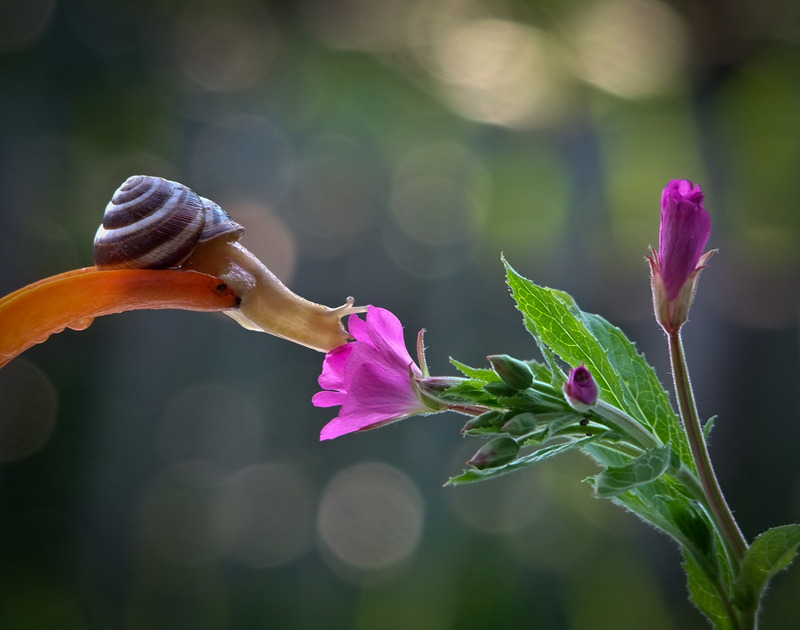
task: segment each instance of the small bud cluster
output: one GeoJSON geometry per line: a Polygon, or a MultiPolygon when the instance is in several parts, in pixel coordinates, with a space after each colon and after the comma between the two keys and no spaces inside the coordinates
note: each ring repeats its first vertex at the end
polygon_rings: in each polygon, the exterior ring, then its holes
{"type": "Polygon", "coordinates": [[[549,382],[537,380],[535,376],[534,363],[524,362],[506,355],[492,355],[488,360],[497,379],[485,383],[480,390],[469,392],[470,400],[488,408],[485,412],[470,419],[462,428],[462,435],[493,437],[467,462],[478,470],[504,466],[517,458],[522,447],[540,445],[553,437],[591,434],[595,427],[590,426],[587,413],[598,399],[598,390],[590,371],[584,365],[571,371],[569,379],[561,391],[549,382]]]}

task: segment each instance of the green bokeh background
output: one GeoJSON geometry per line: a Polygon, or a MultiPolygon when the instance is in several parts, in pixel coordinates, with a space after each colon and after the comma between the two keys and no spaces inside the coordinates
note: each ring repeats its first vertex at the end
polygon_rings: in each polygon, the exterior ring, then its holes
{"type": "MultiPolygon", "coordinates": [[[[1,0],[0,22],[0,295],[51,274],[91,264],[91,240],[111,193],[129,174],[146,173],[176,179],[221,204],[248,229],[243,241],[300,295],[334,306],[348,296],[390,309],[404,322],[408,343],[424,327],[432,373],[453,375],[447,356],[482,366],[487,354],[537,355],[503,282],[500,251],[522,275],[572,293],[582,307],[620,324],[669,384],[665,342],[651,316],[645,252],[657,242],[660,192],[670,178],[687,178],[703,185],[714,226],[709,246],[720,250],[705,273],[685,336],[701,415],[720,414],[710,445],[723,487],[749,539],[767,527],[800,520],[800,342],[800,212],[800,9],[795,2],[727,2],[458,0],[155,2],[84,0],[1,0]]],[[[703,628],[705,623],[687,602],[677,549],[669,540],[608,503],[595,500],[582,480],[595,469],[578,455],[475,488],[441,488],[481,444],[460,438],[461,417],[450,414],[414,419],[377,431],[318,443],[318,433],[333,411],[311,407],[322,355],[276,338],[245,331],[223,315],[139,311],[100,319],[84,332],[67,331],[32,349],[0,372],[0,628],[393,629],[549,628],[573,630],[703,628]]],[[[763,628],[794,628],[800,618],[800,568],[779,575],[766,600],[763,628]]]]}

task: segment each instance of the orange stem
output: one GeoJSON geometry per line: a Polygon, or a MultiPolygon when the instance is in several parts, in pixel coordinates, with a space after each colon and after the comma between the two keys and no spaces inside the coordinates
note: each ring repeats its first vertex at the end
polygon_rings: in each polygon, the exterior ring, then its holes
{"type": "Polygon", "coordinates": [[[197,311],[222,311],[238,307],[238,296],[218,279],[208,274],[190,271],[166,270],[113,270],[99,271],[95,266],[70,271],[35,282],[0,299],[0,368],[32,346],[67,328],[78,330],[86,329],[97,316],[141,309],[179,309],[197,311]]]}

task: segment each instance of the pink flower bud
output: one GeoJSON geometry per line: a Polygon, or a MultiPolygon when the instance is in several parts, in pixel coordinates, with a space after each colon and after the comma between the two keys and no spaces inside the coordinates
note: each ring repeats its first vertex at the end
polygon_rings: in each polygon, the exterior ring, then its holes
{"type": "Polygon", "coordinates": [[[668,299],[672,300],[676,298],[681,288],[695,270],[711,233],[711,220],[703,205],[704,195],[699,185],[693,185],[689,180],[672,180],[662,193],[662,207],[659,240],[659,256],[661,273],[667,290],[668,299]]]}
{"type": "Polygon", "coordinates": [[[648,258],[651,268],[651,280],[656,317],[667,332],[677,332],[688,317],[688,311],[694,296],[698,275],[714,251],[702,254],[711,233],[711,220],[704,206],[704,196],[700,187],[687,180],[672,180],[663,191],[661,205],[661,220],[658,251],[654,250],[648,258]]]}
{"type": "Polygon", "coordinates": [[[577,411],[584,412],[596,404],[599,396],[599,390],[595,381],[590,371],[583,364],[571,370],[568,380],[564,383],[563,390],[565,397],[570,405],[577,411]]]}

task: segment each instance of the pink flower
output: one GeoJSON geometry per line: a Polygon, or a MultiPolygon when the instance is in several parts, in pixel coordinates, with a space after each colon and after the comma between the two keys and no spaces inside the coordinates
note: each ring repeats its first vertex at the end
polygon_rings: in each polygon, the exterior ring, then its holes
{"type": "Polygon", "coordinates": [[[339,415],[328,423],[321,431],[321,440],[332,439],[348,433],[375,428],[410,416],[431,413],[442,410],[444,406],[421,394],[417,382],[425,377],[409,354],[404,343],[402,326],[397,317],[387,310],[369,306],[365,322],[354,314],[348,320],[349,331],[355,341],[338,347],[327,353],[318,383],[325,390],[314,395],[312,401],[315,406],[322,407],[341,405],[339,415]]]}
{"type": "Polygon", "coordinates": [[[590,371],[583,364],[571,370],[568,380],[564,383],[563,390],[565,396],[570,405],[575,409],[582,412],[595,405],[599,397],[599,391],[596,383],[590,371]]]}
{"type": "Polygon", "coordinates": [[[648,258],[651,268],[651,280],[656,317],[667,332],[677,332],[688,317],[689,308],[693,299],[699,272],[704,268],[713,251],[702,254],[711,233],[711,220],[704,206],[704,195],[700,187],[687,180],[671,180],[662,193],[659,250],[654,250],[648,258]]]}

